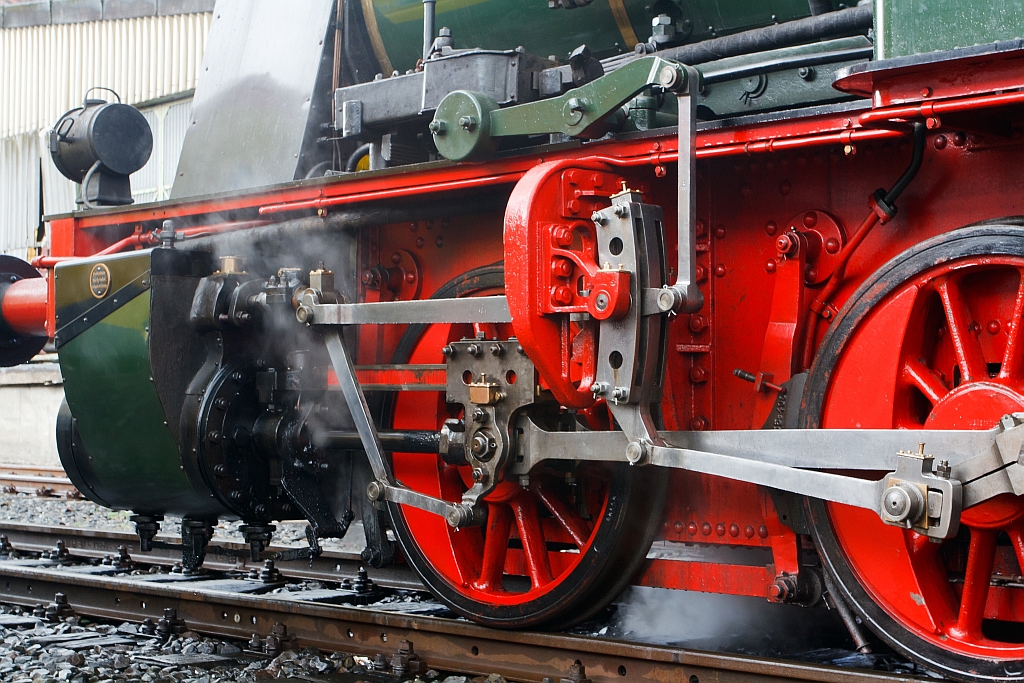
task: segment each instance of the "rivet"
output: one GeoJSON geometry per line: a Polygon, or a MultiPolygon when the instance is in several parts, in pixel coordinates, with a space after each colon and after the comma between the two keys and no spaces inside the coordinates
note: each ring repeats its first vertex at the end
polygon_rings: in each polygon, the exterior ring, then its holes
{"type": "Polygon", "coordinates": [[[687,532],[691,535],[696,535],[697,531],[697,527],[696,523],[692,522],[690,522],[687,526],[687,532]]]}
{"type": "Polygon", "coordinates": [[[716,533],[720,536],[724,536],[726,532],[726,528],[725,524],[720,522],[716,526],[716,533]]]}
{"type": "Polygon", "coordinates": [[[716,238],[721,239],[726,236],[726,228],[722,225],[718,225],[715,230],[715,234],[716,238]]]}
{"type": "Polygon", "coordinates": [[[759,527],[758,532],[759,537],[763,539],[768,537],[768,532],[767,527],[763,525],[759,527]]]}
{"type": "Polygon", "coordinates": [[[778,230],[778,226],[776,222],[770,219],[766,224],[765,229],[766,233],[770,236],[774,236],[778,230]]]}
{"type": "Polygon", "coordinates": [[[706,522],[702,524],[701,530],[704,535],[710,535],[712,531],[712,527],[710,523],[706,522]]]}
{"type": "Polygon", "coordinates": [[[729,528],[729,534],[733,537],[738,537],[740,530],[737,524],[733,523],[729,528]]]}
{"type": "Polygon", "coordinates": [[[998,320],[992,320],[987,323],[986,328],[989,333],[995,335],[1001,330],[1001,326],[998,320]]]}
{"type": "Polygon", "coordinates": [[[724,277],[727,272],[726,265],[720,263],[715,266],[715,275],[718,277],[724,277]]]}
{"type": "Polygon", "coordinates": [[[673,524],[673,528],[676,533],[682,533],[684,527],[681,521],[675,521],[673,524]]]}
{"type": "Polygon", "coordinates": [[[747,525],[744,530],[744,533],[747,538],[751,538],[754,536],[755,532],[754,527],[747,525]]]}
{"type": "Polygon", "coordinates": [[[775,259],[769,259],[765,265],[765,270],[769,273],[775,273],[777,265],[775,259]]]}

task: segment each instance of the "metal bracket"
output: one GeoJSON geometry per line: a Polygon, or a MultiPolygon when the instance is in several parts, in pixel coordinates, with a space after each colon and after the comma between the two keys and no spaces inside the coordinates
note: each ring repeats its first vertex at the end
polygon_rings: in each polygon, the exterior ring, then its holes
{"type": "Polygon", "coordinates": [[[507,341],[465,340],[448,344],[443,351],[448,360],[446,401],[463,405],[465,416],[465,430],[462,436],[465,461],[472,467],[473,484],[462,496],[463,505],[474,506],[500,483],[513,445],[510,424],[521,409],[535,401],[537,387],[535,367],[513,337],[507,341]]]}

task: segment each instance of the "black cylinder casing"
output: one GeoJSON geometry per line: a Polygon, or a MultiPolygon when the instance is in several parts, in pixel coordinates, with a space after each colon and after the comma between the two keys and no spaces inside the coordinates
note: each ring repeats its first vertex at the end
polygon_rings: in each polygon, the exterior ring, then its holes
{"type": "Polygon", "coordinates": [[[50,153],[55,164],[62,174],[74,182],[81,183],[92,166],[98,161],[101,165],[99,170],[123,176],[127,176],[141,169],[149,159],[153,148],[153,135],[148,122],[140,111],[129,105],[98,100],[86,100],[85,104],[64,114],[58,121],[50,135],[50,153]]]}

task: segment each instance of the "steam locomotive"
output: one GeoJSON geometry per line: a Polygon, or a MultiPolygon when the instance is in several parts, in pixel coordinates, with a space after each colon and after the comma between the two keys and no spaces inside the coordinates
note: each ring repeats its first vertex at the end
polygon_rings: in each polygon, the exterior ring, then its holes
{"type": "Polygon", "coordinates": [[[100,505],[131,512],[145,551],[165,514],[181,515],[184,570],[198,572],[216,520],[237,518],[257,558],[282,520],[307,520],[310,555],[360,517],[370,566],[406,561],[457,614],[500,628],[564,628],[596,614],[629,584],[742,595],[838,610],[860,649],[876,638],[935,672],[963,681],[1024,680],[1024,200],[1020,170],[1024,139],[1024,22],[1003,3],[934,0],[926,6],[890,0],[845,7],[822,0],[562,0],[219,2],[170,201],[132,206],[129,176],[148,159],[152,136],[129,106],[91,98],[54,125],[50,149],[62,172],[82,184],[79,212],[47,217],[49,252],[31,263],[2,258],[0,361],[23,363],[51,340],[59,354],[67,400],[56,423],[62,463],[83,494],[100,505]]]}

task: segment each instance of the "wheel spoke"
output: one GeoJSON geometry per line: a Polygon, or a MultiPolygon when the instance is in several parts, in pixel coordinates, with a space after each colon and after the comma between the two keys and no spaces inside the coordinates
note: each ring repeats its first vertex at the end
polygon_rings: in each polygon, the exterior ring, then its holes
{"type": "Polygon", "coordinates": [[[1024,271],[1019,271],[1020,278],[1012,315],[1007,326],[1007,339],[999,375],[1003,379],[1015,378],[1019,374],[1024,341],[1024,337],[1021,333],[1021,328],[1024,323],[1024,271]]]}
{"type": "Polygon", "coordinates": [[[931,542],[929,538],[912,531],[905,531],[905,541],[914,575],[920,591],[920,599],[926,609],[933,630],[940,630],[956,621],[957,598],[950,585],[947,571],[939,551],[940,545],[931,542]]]}
{"type": "Polygon", "coordinates": [[[1008,536],[1014,549],[1015,555],[1018,562],[1020,575],[1024,575],[1024,521],[1019,521],[1006,531],[1008,536]]]}
{"type": "Polygon", "coordinates": [[[987,378],[987,367],[980,344],[969,329],[971,321],[967,307],[959,288],[946,277],[936,283],[936,289],[942,301],[949,332],[962,376],[962,382],[978,381],[987,378]]]}
{"type": "Polygon", "coordinates": [[[552,581],[552,577],[545,538],[535,500],[531,495],[525,493],[511,502],[526,561],[527,570],[529,574],[534,588],[538,588],[552,581]]]}
{"type": "Polygon", "coordinates": [[[972,528],[960,607],[956,626],[952,633],[956,636],[974,641],[984,639],[981,627],[988,595],[995,556],[995,548],[997,535],[997,531],[972,528]]]}
{"type": "Polygon", "coordinates": [[[590,536],[590,528],[586,521],[561,498],[551,491],[544,482],[539,482],[531,487],[531,491],[537,494],[541,501],[545,505],[555,518],[568,533],[578,548],[584,548],[590,536]]]}
{"type": "Polygon", "coordinates": [[[902,377],[904,381],[918,388],[933,405],[937,404],[950,390],[942,379],[940,378],[919,359],[906,361],[903,368],[902,377]]]}
{"type": "Polygon", "coordinates": [[[510,535],[512,520],[512,512],[508,505],[501,503],[490,503],[488,507],[482,564],[479,579],[473,584],[475,588],[487,591],[496,591],[503,590],[502,580],[510,535]]]}

